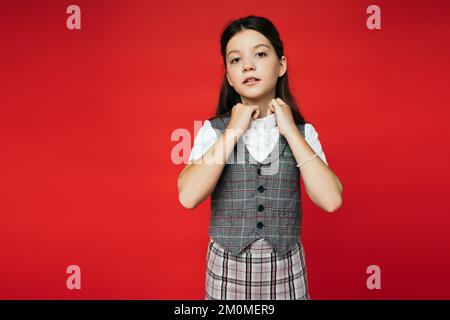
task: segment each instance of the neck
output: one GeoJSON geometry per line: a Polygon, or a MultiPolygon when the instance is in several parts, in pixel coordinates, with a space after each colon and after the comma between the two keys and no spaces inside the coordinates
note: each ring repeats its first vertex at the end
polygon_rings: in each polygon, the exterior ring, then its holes
{"type": "Polygon", "coordinates": [[[263,97],[256,99],[249,99],[241,96],[241,100],[243,104],[254,105],[258,105],[259,107],[259,114],[258,119],[260,119],[266,117],[268,108],[270,102],[274,97],[274,95],[271,95],[267,97],[263,97]]]}

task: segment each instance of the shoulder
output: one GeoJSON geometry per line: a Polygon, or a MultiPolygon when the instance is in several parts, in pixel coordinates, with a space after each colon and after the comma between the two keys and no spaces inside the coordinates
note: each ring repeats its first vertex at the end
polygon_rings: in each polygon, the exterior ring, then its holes
{"type": "Polygon", "coordinates": [[[206,119],[203,123],[203,124],[198,130],[196,134],[195,133],[196,138],[203,139],[205,139],[205,137],[211,137],[215,135],[215,131],[210,120],[208,119],[206,119]]]}
{"type": "Polygon", "coordinates": [[[213,128],[221,131],[225,129],[228,124],[228,123],[230,120],[231,116],[215,116],[205,121],[205,122],[208,121],[209,123],[213,128]]]}
{"type": "Polygon", "coordinates": [[[304,126],[305,134],[305,138],[316,138],[318,137],[318,133],[316,129],[312,123],[305,123],[304,126]]]}
{"type": "Polygon", "coordinates": [[[322,145],[319,139],[319,135],[315,127],[310,123],[305,123],[305,139],[307,142],[316,153],[319,154],[320,158],[328,165],[325,154],[323,150],[322,145]]]}
{"type": "Polygon", "coordinates": [[[216,140],[218,136],[218,134],[211,124],[210,120],[205,120],[202,126],[198,130],[195,135],[194,144],[189,157],[189,162],[193,160],[197,159],[203,155],[211,146],[216,140]]]}
{"type": "Polygon", "coordinates": [[[318,132],[315,127],[312,123],[305,123],[304,132],[304,137],[307,142],[311,145],[319,144],[320,143],[319,139],[319,135],[318,132]]]}

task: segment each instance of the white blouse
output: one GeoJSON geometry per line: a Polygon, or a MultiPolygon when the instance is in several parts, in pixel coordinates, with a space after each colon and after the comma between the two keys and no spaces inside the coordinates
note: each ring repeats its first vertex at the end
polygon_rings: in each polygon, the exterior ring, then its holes
{"type": "MultiPolygon", "coordinates": [[[[259,162],[263,161],[270,153],[276,144],[279,138],[279,132],[276,128],[276,118],[274,112],[268,116],[254,120],[252,119],[249,127],[245,133],[240,137],[244,139],[244,144],[251,155],[259,162]]],[[[219,136],[216,131],[212,126],[209,120],[205,120],[204,124],[199,130],[194,140],[194,144],[189,157],[189,161],[199,159],[215,142],[219,136]]],[[[305,139],[309,145],[319,156],[324,162],[324,163],[328,165],[325,155],[320,142],[318,138],[318,134],[314,127],[309,123],[305,123],[305,139]]]]}

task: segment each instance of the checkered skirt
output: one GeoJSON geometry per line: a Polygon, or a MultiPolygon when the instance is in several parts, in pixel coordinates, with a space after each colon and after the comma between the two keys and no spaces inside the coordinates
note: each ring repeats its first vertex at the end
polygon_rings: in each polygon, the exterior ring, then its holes
{"type": "Polygon", "coordinates": [[[249,245],[237,256],[232,255],[211,238],[208,247],[206,262],[206,300],[309,300],[304,254],[301,241],[298,241],[285,255],[277,255],[267,241],[262,237],[249,245]]]}

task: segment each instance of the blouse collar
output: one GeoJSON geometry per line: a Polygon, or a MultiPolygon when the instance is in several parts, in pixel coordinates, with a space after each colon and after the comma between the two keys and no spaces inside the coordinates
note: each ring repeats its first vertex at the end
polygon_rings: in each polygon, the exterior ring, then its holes
{"type": "Polygon", "coordinates": [[[275,128],[276,126],[276,118],[274,113],[271,113],[271,114],[262,118],[259,118],[255,120],[252,119],[251,123],[249,128],[254,129],[268,129],[275,128]]]}

